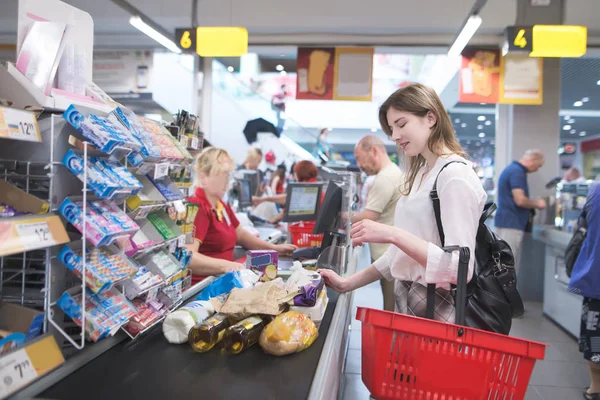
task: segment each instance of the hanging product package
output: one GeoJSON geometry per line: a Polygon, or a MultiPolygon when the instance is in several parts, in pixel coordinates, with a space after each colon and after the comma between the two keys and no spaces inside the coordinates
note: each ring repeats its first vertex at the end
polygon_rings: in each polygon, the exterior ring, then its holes
{"type": "Polygon", "coordinates": [[[252,288],[259,278],[258,275],[252,271],[248,270],[243,270],[241,271],[235,271],[227,273],[217,279],[204,289],[200,293],[195,300],[207,300],[228,293],[235,288],[252,288]]]}
{"type": "Polygon", "coordinates": [[[281,356],[296,353],[306,349],[312,345],[318,336],[318,330],[313,321],[305,315],[292,311],[288,311],[278,316],[270,323],[266,327],[262,332],[259,339],[259,344],[266,353],[277,356],[281,356]]]}

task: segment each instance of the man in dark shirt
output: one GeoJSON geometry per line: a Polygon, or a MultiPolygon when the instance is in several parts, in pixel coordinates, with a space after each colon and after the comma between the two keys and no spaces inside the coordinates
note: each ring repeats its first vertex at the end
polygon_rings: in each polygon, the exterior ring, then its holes
{"type": "Polygon", "coordinates": [[[505,168],[499,177],[497,191],[497,202],[498,208],[495,218],[496,233],[509,244],[515,257],[515,268],[518,273],[521,245],[531,209],[543,209],[547,206],[545,200],[541,199],[534,200],[529,197],[529,189],[527,179],[527,173],[536,172],[544,163],[544,154],[539,150],[533,149],[527,151],[519,161],[515,161],[505,168]]]}

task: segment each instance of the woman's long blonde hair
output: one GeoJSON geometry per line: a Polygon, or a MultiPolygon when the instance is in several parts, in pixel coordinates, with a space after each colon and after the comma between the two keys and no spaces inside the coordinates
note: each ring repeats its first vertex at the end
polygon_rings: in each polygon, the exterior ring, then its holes
{"type": "MultiPolygon", "coordinates": [[[[391,137],[392,132],[387,120],[387,113],[390,108],[410,113],[422,118],[431,112],[436,116],[436,122],[432,128],[428,143],[429,150],[439,156],[444,155],[445,149],[449,150],[449,154],[456,154],[463,157],[467,157],[466,153],[462,148],[457,139],[449,116],[444,107],[440,98],[432,88],[418,83],[412,83],[394,92],[379,108],[379,121],[384,132],[391,137]]],[[[411,193],[418,171],[427,163],[421,154],[413,157],[405,157],[406,169],[406,177],[405,184],[402,190],[404,196],[411,193]]]]}

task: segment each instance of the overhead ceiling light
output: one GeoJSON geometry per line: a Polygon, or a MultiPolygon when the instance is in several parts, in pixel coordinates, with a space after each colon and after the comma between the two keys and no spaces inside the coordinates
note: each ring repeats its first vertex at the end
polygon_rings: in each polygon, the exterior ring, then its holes
{"type": "Polygon", "coordinates": [[[493,123],[489,120],[488,120],[483,123],[487,126],[491,125],[493,123]]]}
{"type": "Polygon", "coordinates": [[[471,144],[471,140],[469,140],[468,139],[467,144],[471,144]]]}
{"type": "Polygon", "coordinates": [[[567,115],[565,116],[564,117],[565,122],[566,121],[572,118],[568,115],[567,115]]]}
{"type": "Polygon", "coordinates": [[[571,131],[570,129],[570,134],[574,134],[577,132],[575,131],[577,130],[573,129],[571,131]]]}
{"type": "Polygon", "coordinates": [[[284,69],[283,71],[280,71],[280,75],[285,76],[287,75],[287,73],[284,69]]]}
{"type": "Polygon", "coordinates": [[[596,84],[600,86],[600,81],[599,79],[596,83],[596,84]]]}
{"type": "Polygon", "coordinates": [[[376,128],[372,128],[371,131],[372,133],[376,133],[378,129],[376,128]]]}
{"type": "Polygon", "coordinates": [[[326,128],[329,130],[327,131],[331,131],[334,129],[331,127],[326,128]]]}
{"type": "Polygon", "coordinates": [[[232,66],[228,66],[227,69],[229,72],[233,72],[234,71],[234,67],[232,66]]]}
{"type": "Polygon", "coordinates": [[[455,123],[460,123],[460,119],[458,118],[456,118],[455,121],[455,123]]]}
{"type": "Polygon", "coordinates": [[[563,128],[563,130],[570,130],[572,128],[571,125],[564,125],[563,128]]]}
{"type": "Polygon", "coordinates": [[[575,123],[575,120],[573,119],[569,119],[567,122],[571,124],[575,123]]]}
{"type": "Polygon", "coordinates": [[[577,101],[573,103],[573,106],[576,107],[580,107],[584,104],[583,103],[582,101],[577,101]]]}
{"type": "Polygon", "coordinates": [[[486,136],[484,132],[480,132],[479,135],[480,138],[484,138],[486,136]]]}
{"type": "Polygon", "coordinates": [[[579,136],[584,137],[582,136],[586,136],[586,132],[584,131],[583,131],[579,133],[579,136]]]}
{"type": "Polygon", "coordinates": [[[284,69],[283,65],[280,64],[276,66],[276,70],[279,71],[283,71],[284,69]]]}
{"type": "Polygon", "coordinates": [[[462,123],[461,126],[462,127],[464,128],[468,126],[467,125],[466,123],[462,123]]]}
{"type": "Polygon", "coordinates": [[[486,119],[486,117],[482,115],[477,117],[478,121],[485,121],[486,119]]]}
{"type": "Polygon", "coordinates": [[[280,54],[280,57],[284,57],[287,55],[284,54],[280,54]]]}
{"type": "Polygon", "coordinates": [[[483,21],[479,15],[471,15],[463,27],[461,31],[454,41],[448,52],[448,56],[459,56],[462,52],[465,47],[473,36],[483,21]]]}
{"type": "Polygon", "coordinates": [[[480,105],[487,105],[487,103],[480,103],[480,105]]]}
{"type": "Polygon", "coordinates": [[[590,98],[589,100],[589,97],[584,97],[580,100],[585,103],[588,102],[589,102],[590,98]]]}
{"type": "Polygon", "coordinates": [[[483,129],[484,128],[483,125],[478,125],[477,128],[479,130],[483,129]]]}
{"type": "Polygon", "coordinates": [[[166,36],[161,33],[149,25],[145,22],[138,16],[133,16],[129,20],[130,24],[148,36],[168,49],[173,52],[179,54],[182,52],[174,42],[166,36]]]}

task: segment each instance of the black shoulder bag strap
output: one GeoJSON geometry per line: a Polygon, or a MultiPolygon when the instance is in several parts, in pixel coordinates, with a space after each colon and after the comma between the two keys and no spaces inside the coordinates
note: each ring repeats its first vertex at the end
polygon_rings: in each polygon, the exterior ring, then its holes
{"type": "MultiPolygon", "coordinates": [[[[437,182],[440,174],[447,166],[453,163],[467,164],[461,161],[450,161],[441,168],[437,175],[430,193],[430,197],[432,201],[437,226],[442,248],[445,246],[445,237],[441,219],[441,209],[439,197],[437,191],[437,182]]],[[[434,318],[435,302],[435,296],[436,284],[427,284],[427,297],[426,316],[429,320],[434,318]]],[[[457,306],[459,303],[457,300],[457,306]]],[[[459,320],[457,317],[457,323],[459,320]]]]}

